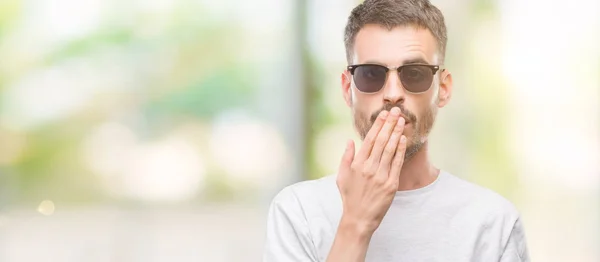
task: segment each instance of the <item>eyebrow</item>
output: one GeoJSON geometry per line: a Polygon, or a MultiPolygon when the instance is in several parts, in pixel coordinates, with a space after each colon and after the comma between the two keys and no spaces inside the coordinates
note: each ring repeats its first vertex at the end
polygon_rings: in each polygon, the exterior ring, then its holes
{"type": "Polygon", "coordinates": [[[414,58],[412,59],[404,60],[403,65],[412,64],[430,64],[425,59],[421,58],[414,58]]]}
{"type": "MultiPolygon", "coordinates": [[[[415,64],[430,64],[424,58],[418,57],[419,58],[414,58],[408,59],[403,61],[402,65],[415,64]]],[[[373,64],[384,65],[385,67],[385,64],[374,60],[368,60],[363,63],[365,64],[373,64]]]]}

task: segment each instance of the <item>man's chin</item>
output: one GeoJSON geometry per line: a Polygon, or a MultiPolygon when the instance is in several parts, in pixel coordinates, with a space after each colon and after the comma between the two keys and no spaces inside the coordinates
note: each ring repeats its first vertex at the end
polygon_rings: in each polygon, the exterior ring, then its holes
{"type": "Polygon", "coordinates": [[[421,140],[415,143],[413,142],[408,145],[407,144],[406,152],[405,150],[404,162],[408,162],[410,160],[422,149],[425,143],[422,138],[421,140]]]}

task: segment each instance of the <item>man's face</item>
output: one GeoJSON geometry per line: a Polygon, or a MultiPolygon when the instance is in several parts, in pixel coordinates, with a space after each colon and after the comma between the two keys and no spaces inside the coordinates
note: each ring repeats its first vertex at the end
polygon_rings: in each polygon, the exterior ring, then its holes
{"type": "MultiPolygon", "coordinates": [[[[447,71],[437,73],[433,78],[432,86],[426,91],[421,93],[410,93],[404,89],[396,71],[389,71],[386,83],[380,91],[373,93],[365,93],[358,90],[349,71],[345,71],[342,75],[342,88],[346,102],[352,109],[355,127],[363,140],[371,127],[377,115],[383,110],[389,110],[395,106],[400,108],[407,123],[403,133],[408,139],[405,159],[410,159],[425,143],[433,125],[438,107],[443,107],[449,99],[451,90],[451,77],[447,71]]],[[[355,39],[352,64],[376,63],[392,68],[403,65],[410,61],[422,60],[422,64],[439,65],[437,42],[429,30],[410,26],[402,26],[389,30],[378,25],[367,25],[358,32],[355,39]]]]}

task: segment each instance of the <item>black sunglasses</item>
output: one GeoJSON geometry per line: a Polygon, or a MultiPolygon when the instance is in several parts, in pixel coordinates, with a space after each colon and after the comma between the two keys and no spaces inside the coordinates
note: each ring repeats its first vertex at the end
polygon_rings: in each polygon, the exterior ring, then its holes
{"type": "Polygon", "coordinates": [[[385,66],[376,64],[358,64],[348,66],[347,68],[352,75],[358,90],[365,93],[374,93],[380,91],[384,86],[388,76],[388,71],[393,70],[397,71],[402,84],[405,90],[412,93],[421,93],[427,91],[431,86],[433,81],[433,77],[440,68],[438,65],[418,64],[409,64],[400,66],[396,68],[389,68],[385,66]]]}

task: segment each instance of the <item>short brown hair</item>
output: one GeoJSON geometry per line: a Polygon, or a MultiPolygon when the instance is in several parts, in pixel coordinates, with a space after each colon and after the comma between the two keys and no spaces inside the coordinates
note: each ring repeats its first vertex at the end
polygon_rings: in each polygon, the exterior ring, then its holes
{"type": "Polygon", "coordinates": [[[356,36],[363,27],[368,24],[375,24],[383,26],[391,31],[394,27],[409,25],[427,29],[431,32],[437,41],[438,50],[441,57],[440,64],[444,60],[447,37],[447,30],[445,24],[443,15],[440,10],[429,2],[429,0],[366,0],[354,8],[349,16],[344,35],[344,40],[346,51],[347,60],[350,64],[353,56],[352,51],[356,36]]]}

